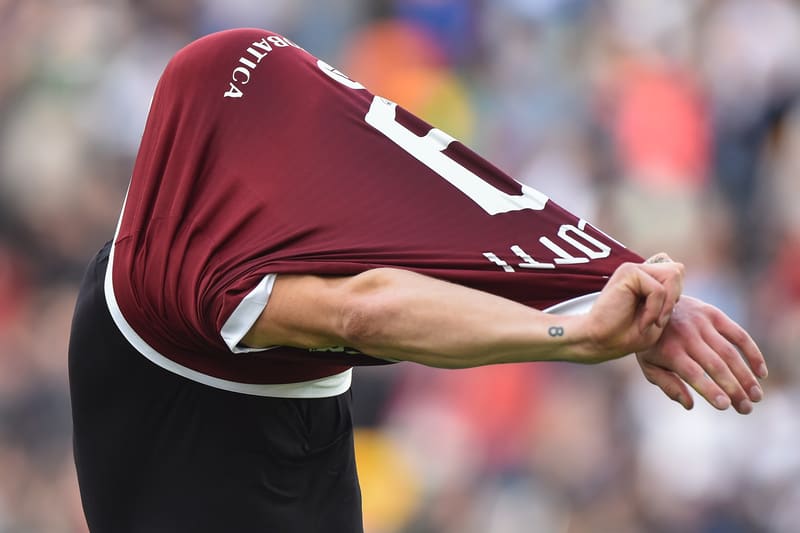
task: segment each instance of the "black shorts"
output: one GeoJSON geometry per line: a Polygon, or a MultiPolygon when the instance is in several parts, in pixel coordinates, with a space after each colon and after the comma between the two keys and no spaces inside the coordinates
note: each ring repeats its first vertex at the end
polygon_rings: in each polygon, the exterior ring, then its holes
{"type": "Polygon", "coordinates": [[[314,399],[271,398],[228,392],[194,382],[156,366],[130,346],[114,324],[104,300],[103,283],[109,252],[108,244],[90,264],[78,297],[69,346],[69,370],[74,431],[74,452],[84,510],[91,532],[194,533],[211,532],[344,533],[363,532],[360,493],[355,466],[350,392],[332,398],[314,399]]]}

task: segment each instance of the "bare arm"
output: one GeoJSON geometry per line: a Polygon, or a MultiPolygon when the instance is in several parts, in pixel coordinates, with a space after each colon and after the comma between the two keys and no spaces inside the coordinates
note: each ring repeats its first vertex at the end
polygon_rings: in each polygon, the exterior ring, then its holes
{"type": "Polygon", "coordinates": [[[652,346],[658,339],[681,290],[682,267],[676,263],[659,265],[625,265],[617,270],[598,299],[591,314],[571,317],[553,316],[494,295],[402,270],[376,269],[352,277],[328,278],[313,276],[278,276],[268,305],[243,342],[254,347],[277,345],[305,347],[350,346],[370,355],[395,360],[407,360],[431,366],[452,368],[525,361],[558,360],[589,363],[615,358],[652,346]]]}
{"type": "Polygon", "coordinates": [[[501,297],[402,270],[376,269],[352,277],[330,278],[306,275],[278,276],[269,303],[242,343],[255,347],[281,345],[308,348],[347,346],[380,358],[411,361],[435,367],[456,368],[511,362],[558,360],[592,364],[636,352],[645,377],[687,408],[693,407],[687,384],[713,405],[722,410],[733,404],[740,413],[747,414],[763,394],[756,377],[766,378],[766,367],[762,353],[745,331],[716,308],[691,298],[681,298],[683,267],[678,263],[660,263],[651,264],[623,264],[611,277],[588,314],[569,317],[549,315],[501,297]]]}

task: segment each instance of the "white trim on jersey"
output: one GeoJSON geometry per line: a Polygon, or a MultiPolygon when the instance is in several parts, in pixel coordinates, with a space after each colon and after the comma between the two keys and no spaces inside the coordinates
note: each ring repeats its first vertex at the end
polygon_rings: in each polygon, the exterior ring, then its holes
{"type": "Polygon", "coordinates": [[[557,315],[575,315],[588,313],[601,292],[595,292],[570,299],[559,303],[544,309],[545,313],[557,315]]]}
{"type": "Polygon", "coordinates": [[[248,353],[268,350],[275,347],[253,348],[240,345],[241,340],[251,328],[267,305],[277,274],[267,274],[257,286],[243,298],[225,322],[220,332],[223,339],[230,350],[234,353],[248,353]]]}
{"type": "MultiPolygon", "coordinates": [[[[302,382],[282,384],[258,384],[237,382],[215,377],[186,367],[161,354],[142,339],[127,321],[118,305],[113,286],[113,265],[116,240],[121,222],[122,214],[110,250],[109,261],[104,281],[104,289],[107,306],[114,322],[128,342],[147,359],[164,369],[191,380],[205,385],[232,392],[261,396],[287,398],[320,398],[336,396],[345,392],[350,388],[352,379],[352,368],[331,376],[302,382]]],[[[225,324],[223,330],[229,333],[236,331],[230,339],[238,343],[261,312],[266,304],[274,282],[274,275],[267,275],[258,286],[245,297],[225,324]],[[248,320],[252,320],[238,338],[234,338],[246,324],[248,320]],[[226,330],[229,323],[233,324],[226,330]]],[[[248,351],[240,348],[239,352],[248,351]]],[[[230,341],[226,338],[226,344],[230,341]]]]}

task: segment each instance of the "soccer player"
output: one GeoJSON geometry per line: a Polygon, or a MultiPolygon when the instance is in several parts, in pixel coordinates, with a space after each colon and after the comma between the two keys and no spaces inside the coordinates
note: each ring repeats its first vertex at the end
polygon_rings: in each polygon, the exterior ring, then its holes
{"type": "Polygon", "coordinates": [[[245,28],[207,36],[181,50],[167,66],[156,91],[116,233],[90,264],[78,298],[69,350],[76,461],[84,509],[92,532],[361,532],[360,496],[353,451],[349,388],[353,366],[405,360],[448,369],[510,362],[555,360],[594,363],[636,353],[645,376],[688,409],[693,405],[689,385],[716,407],[747,413],[763,395],[756,377],[767,376],[763,356],[747,334],[717,309],[681,294],[683,267],[661,254],[647,261],[534,189],[519,184],[459,142],[363,87],[278,34],[245,28]]]}

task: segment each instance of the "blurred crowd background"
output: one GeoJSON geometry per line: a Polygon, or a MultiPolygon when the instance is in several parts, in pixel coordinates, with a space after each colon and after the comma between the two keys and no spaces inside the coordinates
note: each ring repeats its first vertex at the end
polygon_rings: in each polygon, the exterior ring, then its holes
{"type": "Polygon", "coordinates": [[[698,405],[688,414],[645,381],[632,358],[591,368],[557,364],[516,365],[461,371],[440,371],[407,364],[357,370],[354,389],[358,427],[357,442],[367,533],[800,532],[800,127],[800,4],[783,0],[0,0],[0,533],[77,533],[85,530],[72,460],[66,353],[69,326],[78,283],[88,258],[111,237],[156,81],[171,55],[194,38],[229,27],[252,26],[277,30],[361,82],[459,138],[518,179],[533,186],[646,256],[663,249],[688,266],[686,291],[716,304],[750,330],[771,364],[765,400],[747,417],[698,405]]]}

